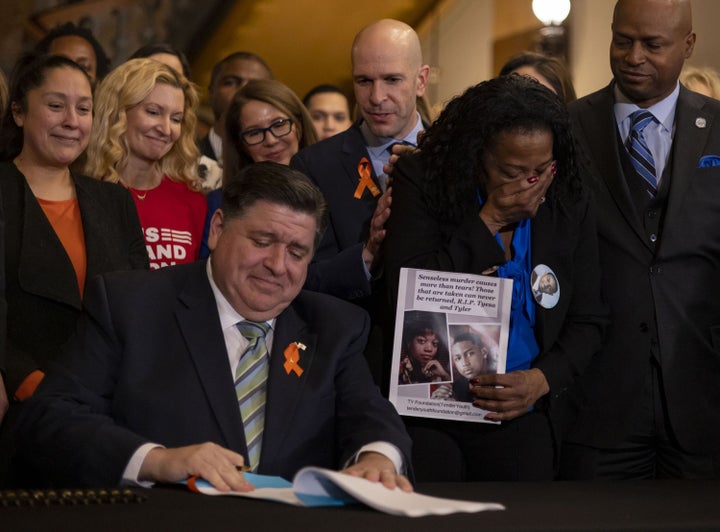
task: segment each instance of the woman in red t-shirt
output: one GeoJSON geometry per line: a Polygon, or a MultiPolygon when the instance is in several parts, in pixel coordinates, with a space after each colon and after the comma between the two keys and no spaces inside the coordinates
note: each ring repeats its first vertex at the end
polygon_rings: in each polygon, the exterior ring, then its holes
{"type": "Polygon", "coordinates": [[[198,95],[186,78],[169,67],[152,59],[132,59],[116,68],[98,86],[95,97],[95,117],[88,150],[86,173],[104,181],[120,182],[131,191],[142,225],[151,267],[155,268],[195,261],[198,257],[207,206],[196,174],[198,152],[194,139],[198,95]]]}

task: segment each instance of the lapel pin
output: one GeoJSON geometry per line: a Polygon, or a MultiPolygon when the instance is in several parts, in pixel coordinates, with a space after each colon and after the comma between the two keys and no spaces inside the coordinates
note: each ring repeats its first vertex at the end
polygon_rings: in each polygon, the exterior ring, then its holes
{"type": "Polygon", "coordinates": [[[306,350],[306,345],[299,342],[293,342],[286,347],[284,351],[285,362],[283,366],[287,374],[289,375],[291,371],[294,371],[297,377],[301,376],[304,370],[299,365],[300,355],[299,350],[306,350]]]}
{"type": "Polygon", "coordinates": [[[532,270],[531,274],[530,283],[533,296],[537,304],[546,309],[553,309],[557,304],[560,297],[560,284],[556,273],[548,266],[543,264],[539,264],[532,270]]]}
{"type": "Polygon", "coordinates": [[[701,117],[697,117],[699,118],[696,118],[695,123],[696,127],[701,128],[705,128],[707,123],[706,124],[706,119],[701,117]]]}
{"type": "Polygon", "coordinates": [[[365,189],[369,190],[373,197],[380,195],[380,191],[372,179],[370,161],[365,157],[362,158],[358,164],[357,170],[360,177],[358,184],[354,192],[354,199],[360,199],[364,193],[365,189]]]}

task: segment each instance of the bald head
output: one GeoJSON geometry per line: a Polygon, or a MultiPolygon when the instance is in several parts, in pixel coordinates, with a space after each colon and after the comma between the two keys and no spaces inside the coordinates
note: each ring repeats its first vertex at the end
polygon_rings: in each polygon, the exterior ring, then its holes
{"type": "Polygon", "coordinates": [[[421,47],[417,34],[410,26],[397,20],[383,19],[367,26],[358,33],[353,43],[351,55],[355,96],[360,107],[363,118],[372,132],[379,137],[389,137],[401,140],[411,132],[417,123],[416,98],[424,95],[429,69],[428,65],[422,65],[421,47]]]}
{"type": "Polygon", "coordinates": [[[692,31],[692,14],[689,0],[619,0],[615,7],[612,26],[613,36],[610,51],[610,62],[615,81],[620,89],[631,101],[644,108],[649,107],[669,96],[677,85],[677,81],[685,60],[691,56],[695,42],[695,35],[692,31]]]}
{"type": "Polygon", "coordinates": [[[366,53],[369,48],[382,55],[384,49],[403,53],[407,62],[414,68],[420,68],[422,61],[422,56],[420,42],[416,32],[408,25],[400,21],[389,19],[382,19],[363,28],[356,36],[353,43],[351,57],[353,64],[358,53],[366,53]]]}
{"type": "Polygon", "coordinates": [[[672,18],[671,24],[679,29],[684,35],[692,31],[692,13],[690,0],[618,0],[615,6],[613,17],[613,25],[619,15],[622,17],[624,11],[628,10],[637,9],[651,10],[660,9],[667,16],[672,18]]]}

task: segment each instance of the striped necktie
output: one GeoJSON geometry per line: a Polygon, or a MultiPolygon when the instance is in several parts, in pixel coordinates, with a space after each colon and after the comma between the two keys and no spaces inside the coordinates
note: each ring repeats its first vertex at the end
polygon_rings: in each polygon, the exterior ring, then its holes
{"type": "Polygon", "coordinates": [[[654,160],[644,136],[643,131],[645,127],[655,120],[654,116],[648,110],[637,110],[630,116],[631,122],[630,133],[627,140],[626,145],[633,166],[637,173],[645,180],[648,185],[648,193],[651,197],[655,197],[657,190],[657,180],[654,160]]]}
{"type": "Polygon", "coordinates": [[[242,418],[248,452],[248,464],[253,470],[257,469],[259,463],[264,423],[268,370],[269,366],[265,338],[270,326],[265,322],[261,323],[246,320],[237,324],[239,331],[249,342],[238,363],[235,373],[235,385],[236,393],[242,418]]]}

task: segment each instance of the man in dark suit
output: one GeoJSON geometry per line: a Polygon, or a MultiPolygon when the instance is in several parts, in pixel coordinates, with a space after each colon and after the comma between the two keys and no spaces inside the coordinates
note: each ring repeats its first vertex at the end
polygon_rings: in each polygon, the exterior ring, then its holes
{"type": "Polygon", "coordinates": [[[690,3],[686,0],[619,0],[614,11],[610,57],[614,80],[609,86],[570,105],[577,143],[588,159],[584,174],[598,204],[599,245],[604,294],[611,308],[612,320],[604,346],[583,376],[578,392],[578,417],[568,439],[563,476],[589,478],[717,477],[720,446],[720,209],[720,168],[711,163],[720,152],[720,102],[692,93],[678,83],[679,72],[694,48],[690,3]],[[645,161],[653,171],[649,176],[637,166],[636,144],[644,139],[645,161]],[[643,131],[637,112],[649,111],[643,131]]]}
{"type": "Polygon", "coordinates": [[[327,200],[330,214],[330,225],[310,268],[306,288],[332,294],[345,299],[355,299],[370,295],[372,276],[378,274],[378,255],[385,234],[384,224],[389,214],[389,195],[381,195],[386,187],[383,165],[387,164],[392,146],[397,143],[417,144],[417,134],[423,127],[416,105],[416,98],[424,94],[429,68],[423,64],[419,39],[410,26],[396,20],[384,19],[371,24],[359,32],[353,43],[351,57],[355,97],[363,119],[346,131],[302,150],[292,160],[290,165],[308,175],[318,186],[327,200]]]}
{"type": "Polygon", "coordinates": [[[245,51],[238,51],[227,56],[214,65],[208,90],[209,102],[212,108],[215,122],[207,135],[198,141],[198,147],[201,153],[201,158],[199,171],[200,177],[206,179],[207,184],[204,188],[210,190],[220,187],[222,175],[222,151],[224,131],[224,114],[230,104],[235,93],[252,79],[274,79],[271,69],[263,59],[254,53],[245,51]]]}
{"type": "Polygon", "coordinates": [[[318,185],[328,204],[330,218],[329,227],[309,269],[305,287],[352,301],[369,311],[373,319],[373,329],[367,351],[368,360],[375,380],[385,391],[389,385],[390,371],[384,353],[391,350],[393,312],[388,306],[380,280],[381,251],[385,233],[384,225],[390,215],[390,193],[383,167],[388,161],[393,145],[400,143],[416,145],[418,134],[424,127],[417,109],[417,98],[424,94],[429,68],[423,64],[418,36],[410,26],[396,20],[384,19],[371,24],[359,32],[353,43],[351,55],[355,97],[363,119],[344,132],[301,150],[291,161],[291,166],[305,173],[318,185]]]}
{"type": "Polygon", "coordinates": [[[208,261],[139,274],[110,274],[98,278],[85,297],[86,315],[57,372],[50,372],[27,407],[20,429],[23,459],[62,485],[108,485],[123,482],[177,481],[198,474],[220,489],[251,490],[235,467],[247,464],[260,473],[291,478],[304,465],[344,469],[348,473],[410,490],[410,484],[401,473],[408,461],[410,443],[399,416],[373,385],[362,355],[369,321],[365,312],[332,297],[301,290],[312,254],[326,225],[326,207],[321,194],[304,175],[276,163],[261,163],[247,167],[224,191],[222,208],[212,218],[209,243],[213,253],[208,261]],[[263,342],[270,357],[263,356],[267,376],[247,391],[236,371],[263,342]],[[254,327],[270,330],[255,343],[240,331],[248,319],[254,327]],[[244,398],[258,391],[265,397],[256,404],[260,416],[244,411],[244,398]],[[248,451],[256,437],[249,428],[261,419],[259,458],[248,451]]]}

